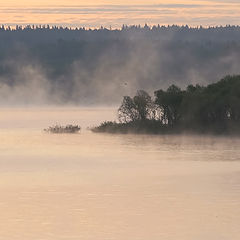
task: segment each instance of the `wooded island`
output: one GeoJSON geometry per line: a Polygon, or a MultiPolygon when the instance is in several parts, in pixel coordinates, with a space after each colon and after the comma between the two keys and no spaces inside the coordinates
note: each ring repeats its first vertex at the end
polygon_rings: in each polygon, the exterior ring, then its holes
{"type": "Polygon", "coordinates": [[[216,83],[205,86],[195,85],[190,85],[184,90],[175,85],[171,85],[166,91],[161,89],[154,92],[154,99],[144,90],[137,91],[136,96],[132,97],[128,96],[124,96],[122,103],[118,110],[118,122],[105,122],[91,130],[95,132],[122,133],[150,133],[150,134],[195,132],[200,133],[233,134],[240,134],[240,75],[237,76],[227,76],[216,83]]]}

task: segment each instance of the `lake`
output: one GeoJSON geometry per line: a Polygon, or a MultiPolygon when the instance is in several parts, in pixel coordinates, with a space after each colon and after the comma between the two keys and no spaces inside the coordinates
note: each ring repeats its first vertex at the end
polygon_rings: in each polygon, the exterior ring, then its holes
{"type": "Polygon", "coordinates": [[[240,138],[204,136],[174,135],[157,136],[153,135],[117,135],[93,133],[85,129],[94,126],[105,120],[112,120],[116,118],[114,108],[28,108],[2,108],[0,114],[0,240],[162,240],[240,240],[240,138]],[[44,134],[43,129],[56,123],[63,124],[73,123],[81,125],[83,129],[79,134],[44,134]]]}

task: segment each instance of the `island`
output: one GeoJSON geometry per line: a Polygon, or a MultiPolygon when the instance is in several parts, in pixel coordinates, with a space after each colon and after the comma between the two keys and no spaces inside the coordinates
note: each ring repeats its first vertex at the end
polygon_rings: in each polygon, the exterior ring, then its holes
{"type": "Polygon", "coordinates": [[[49,128],[43,130],[46,131],[44,132],[57,134],[68,133],[78,133],[81,129],[81,127],[77,125],[73,125],[69,124],[70,125],[63,126],[56,124],[56,125],[48,127],[49,128]]]}
{"type": "Polygon", "coordinates": [[[154,97],[151,97],[145,90],[139,90],[136,95],[132,97],[128,96],[124,96],[121,104],[117,112],[118,120],[113,122],[109,121],[104,122],[98,126],[91,129],[94,132],[121,133],[140,133],[155,134],[188,133],[203,133],[226,134],[240,134],[240,75],[229,75],[217,82],[206,86],[196,85],[189,85],[183,90],[179,87],[175,85],[171,85],[165,90],[160,89],[154,92],[154,97]]]}

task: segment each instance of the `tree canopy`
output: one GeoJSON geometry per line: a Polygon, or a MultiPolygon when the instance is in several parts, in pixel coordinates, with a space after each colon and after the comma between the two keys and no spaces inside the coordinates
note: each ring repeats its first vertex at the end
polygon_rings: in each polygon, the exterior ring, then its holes
{"type": "MultiPolygon", "coordinates": [[[[136,131],[156,133],[160,132],[183,131],[209,132],[220,133],[240,133],[240,75],[236,76],[227,76],[216,83],[205,86],[195,85],[190,85],[184,90],[174,85],[172,85],[166,90],[161,89],[154,92],[154,99],[146,92],[142,90],[137,92],[136,96],[133,97],[125,96],[121,105],[118,110],[119,124],[105,124],[103,130],[109,131],[108,130],[109,125],[111,131],[132,130],[136,131]]],[[[101,125],[99,129],[101,130],[101,125]]]]}
{"type": "Polygon", "coordinates": [[[118,110],[118,117],[120,122],[126,122],[142,120],[143,121],[150,118],[153,106],[153,104],[152,100],[150,96],[147,92],[143,90],[139,90],[136,95],[132,98],[128,96],[125,96],[119,109],[118,110]]]}

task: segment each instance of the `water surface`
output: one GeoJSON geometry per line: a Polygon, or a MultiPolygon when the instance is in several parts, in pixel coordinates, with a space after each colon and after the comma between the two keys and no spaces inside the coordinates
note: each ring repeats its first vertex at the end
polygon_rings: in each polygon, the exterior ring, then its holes
{"type": "Polygon", "coordinates": [[[64,124],[71,123],[79,124],[84,128],[95,125],[104,120],[115,118],[115,109],[93,109],[61,108],[35,109],[1,109],[0,117],[0,240],[7,240],[78,240],[161,240],[240,240],[240,138],[201,136],[170,136],[97,134],[84,130],[79,134],[65,134],[57,135],[44,133],[42,129],[54,123],[64,124]]]}

